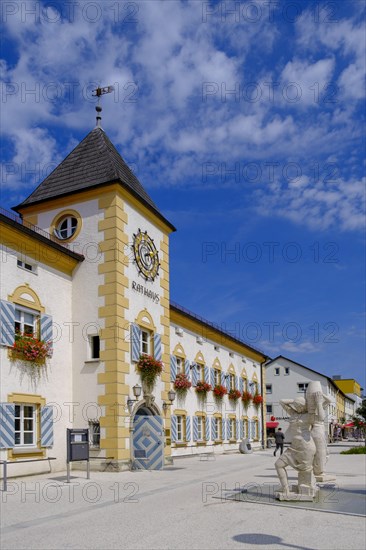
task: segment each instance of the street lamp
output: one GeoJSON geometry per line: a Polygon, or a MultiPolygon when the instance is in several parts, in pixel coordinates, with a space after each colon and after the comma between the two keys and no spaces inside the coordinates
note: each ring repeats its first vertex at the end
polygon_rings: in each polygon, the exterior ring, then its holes
{"type": "Polygon", "coordinates": [[[138,401],[140,396],[141,396],[142,388],[140,385],[136,384],[132,389],[133,389],[133,392],[135,399],[128,398],[127,403],[128,408],[130,413],[132,412],[133,404],[138,401]]]}
{"type": "Polygon", "coordinates": [[[165,410],[170,406],[172,405],[174,401],[176,396],[176,392],[172,389],[168,391],[168,398],[170,402],[171,403],[164,401],[162,405],[164,410],[165,410]]]}

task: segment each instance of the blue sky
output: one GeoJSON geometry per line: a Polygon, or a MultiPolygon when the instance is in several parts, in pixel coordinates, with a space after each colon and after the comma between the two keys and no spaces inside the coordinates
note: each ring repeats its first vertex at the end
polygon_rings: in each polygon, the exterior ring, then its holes
{"type": "Polygon", "coordinates": [[[330,376],[355,377],[365,388],[364,315],[365,246],[364,142],[365,3],[361,1],[221,2],[179,1],[79,2],[2,2],[3,37],[1,59],[2,206],[8,209],[22,201],[95,125],[94,99],[90,91],[98,85],[114,85],[115,92],[103,98],[103,128],[167,218],[179,229],[171,238],[171,299],[212,321],[271,356],[282,354],[330,376]]]}

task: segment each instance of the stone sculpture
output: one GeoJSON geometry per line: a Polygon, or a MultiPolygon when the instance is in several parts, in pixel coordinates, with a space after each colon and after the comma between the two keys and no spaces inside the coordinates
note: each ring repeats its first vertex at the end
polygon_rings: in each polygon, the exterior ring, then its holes
{"type": "Polygon", "coordinates": [[[281,491],[276,492],[276,497],[280,500],[303,500],[312,501],[317,493],[316,482],[333,481],[334,477],[325,474],[325,466],[327,458],[327,445],[325,437],[324,424],[326,412],[330,399],[322,393],[320,382],[310,382],[307,389],[306,398],[286,399],[279,401],[289,416],[291,439],[291,444],[275,463],[276,470],[281,484],[281,491]],[[290,488],[286,469],[289,465],[298,471],[298,483],[290,488]]]}
{"type": "Polygon", "coordinates": [[[276,470],[281,483],[282,491],[276,492],[276,497],[280,500],[312,500],[316,494],[317,490],[313,473],[313,463],[316,451],[316,447],[314,441],[311,436],[311,430],[310,417],[307,412],[305,399],[300,397],[293,400],[289,399],[280,401],[281,405],[288,414],[290,418],[290,428],[292,436],[292,443],[278,459],[275,464],[276,470]],[[289,488],[288,478],[286,469],[289,465],[298,471],[298,484],[289,488]]]}
{"type": "Polygon", "coordinates": [[[313,466],[313,470],[317,482],[322,482],[335,480],[335,477],[325,474],[325,467],[327,459],[327,442],[325,437],[324,422],[326,415],[326,409],[331,401],[322,391],[320,382],[310,382],[306,392],[306,403],[308,412],[310,417],[311,429],[311,435],[314,441],[316,449],[313,466]]]}

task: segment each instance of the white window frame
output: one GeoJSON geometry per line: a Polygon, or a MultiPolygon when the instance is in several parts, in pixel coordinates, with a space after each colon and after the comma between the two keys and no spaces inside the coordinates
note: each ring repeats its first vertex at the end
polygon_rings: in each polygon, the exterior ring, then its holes
{"type": "Polygon", "coordinates": [[[272,394],[272,384],[266,384],[266,394],[272,394]]]}
{"type": "Polygon", "coordinates": [[[19,407],[19,416],[15,416],[15,427],[16,429],[16,421],[19,420],[20,428],[19,430],[14,429],[14,447],[18,448],[21,447],[32,448],[36,448],[37,444],[37,406],[33,404],[27,403],[15,403],[15,415],[17,411],[17,407],[19,407]],[[32,420],[33,424],[33,430],[25,430],[24,425],[26,420],[32,420]],[[33,439],[32,443],[24,443],[24,436],[29,433],[33,434],[33,439]],[[24,416],[24,407],[30,407],[33,411],[32,416],[24,416]],[[20,434],[20,438],[18,443],[15,442],[16,434],[20,434]]]}
{"type": "Polygon", "coordinates": [[[199,441],[202,441],[203,439],[203,430],[204,426],[203,417],[201,416],[197,416],[197,437],[199,441]]]}
{"type": "Polygon", "coordinates": [[[266,413],[269,414],[273,414],[273,405],[271,404],[266,404],[266,413]]]}
{"type": "Polygon", "coordinates": [[[221,385],[221,372],[220,370],[215,368],[214,371],[214,379],[215,385],[221,385]]]}
{"type": "Polygon", "coordinates": [[[143,355],[150,355],[151,353],[151,335],[149,331],[145,329],[141,329],[140,344],[140,353],[143,355]]]}
{"type": "Polygon", "coordinates": [[[25,334],[24,327],[27,326],[32,326],[34,331],[30,332],[25,333],[27,334],[37,336],[38,332],[39,311],[34,310],[20,306],[15,303],[15,331],[16,335],[19,331],[21,334],[25,334]],[[33,315],[33,323],[31,324],[26,323],[24,319],[26,314],[33,315]],[[19,312],[20,321],[17,318],[17,312],[19,312]],[[16,327],[17,323],[19,323],[19,328],[16,327]]]}
{"type": "Polygon", "coordinates": [[[237,440],[236,427],[236,419],[234,418],[230,418],[230,429],[231,433],[230,436],[230,440],[237,440]]]}
{"type": "Polygon", "coordinates": [[[67,215],[61,219],[58,223],[55,232],[55,234],[59,240],[66,240],[72,237],[75,233],[77,229],[78,225],[78,221],[76,217],[71,215],[67,215]],[[66,228],[60,228],[66,223],[66,228]],[[75,221],[75,224],[72,222],[75,221]]]}
{"type": "Polygon", "coordinates": [[[216,436],[215,440],[217,440],[221,441],[222,439],[222,418],[216,417],[215,418],[215,422],[216,436]]]}
{"type": "Polygon", "coordinates": [[[185,432],[185,421],[186,417],[183,415],[176,415],[177,440],[175,440],[179,443],[183,443],[184,442],[185,432]]]}
{"type": "Polygon", "coordinates": [[[308,382],[304,382],[302,383],[297,383],[298,389],[298,393],[305,393],[309,383],[308,382]]]}
{"type": "Polygon", "coordinates": [[[23,260],[19,258],[17,258],[17,267],[30,273],[36,274],[37,272],[37,266],[29,261],[27,260],[23,260]]]}
{"type": "Polygon", "coordinates": [[[95,420],[91,420],[93,421],[89,421],[89,439],[90,447],[94,449],[96,449],[100,448],[100,425],[99,421],[95,420]]]}
{"type": "Polygon", "coordinates": [[[284,367],[284,373],[287,377],[290,373],[290,368],[288,367],[284,367]]]}
{"type": "Polygon", "coordinates": [[[179,374],[184,374],[184,362],[182,358],[178,357],[176,357],[177,370],[176,372],[177,376],[179,374]]]}
{"type": "Polygon", "coordinates": [[[274,370],[274,374],[275,376],[279,376],[280,374],[280,369],[279,367],[275,367],[274,370]]]}

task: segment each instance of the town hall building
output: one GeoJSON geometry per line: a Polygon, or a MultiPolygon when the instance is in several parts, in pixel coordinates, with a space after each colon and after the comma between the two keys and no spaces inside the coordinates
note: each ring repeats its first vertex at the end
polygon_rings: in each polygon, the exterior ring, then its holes
{"type": "Polygon", "coordinates": [[[37,188],[12,213],[0,211],[2,258],[1,264],[0,341],[1,375],[0,418],[0,460],[10,461],[9,476],[47,471],[49,457],[54,458],[53,470],[64,470],[66,461],[66,429],[72,427],[89,429],[90,453],[95,467],[112,466],[116,471],[129,468],[162,468],[173,456],[237,450],[242,438],[248,438],[254,449],[264,447],[263,408],[264,366],[266,355],[170,300],[169,241],[175,227],[160,211],[117,151],[98,121],[97,125],[37,188]],[[141,359],[146,355],[163,367],[152,386],[141,375],[141,359]],[[243,393],[257,398],[243,401],[243,393]],[[177,381],[184,379],[185,387],[180,389],[177,381]]]}

